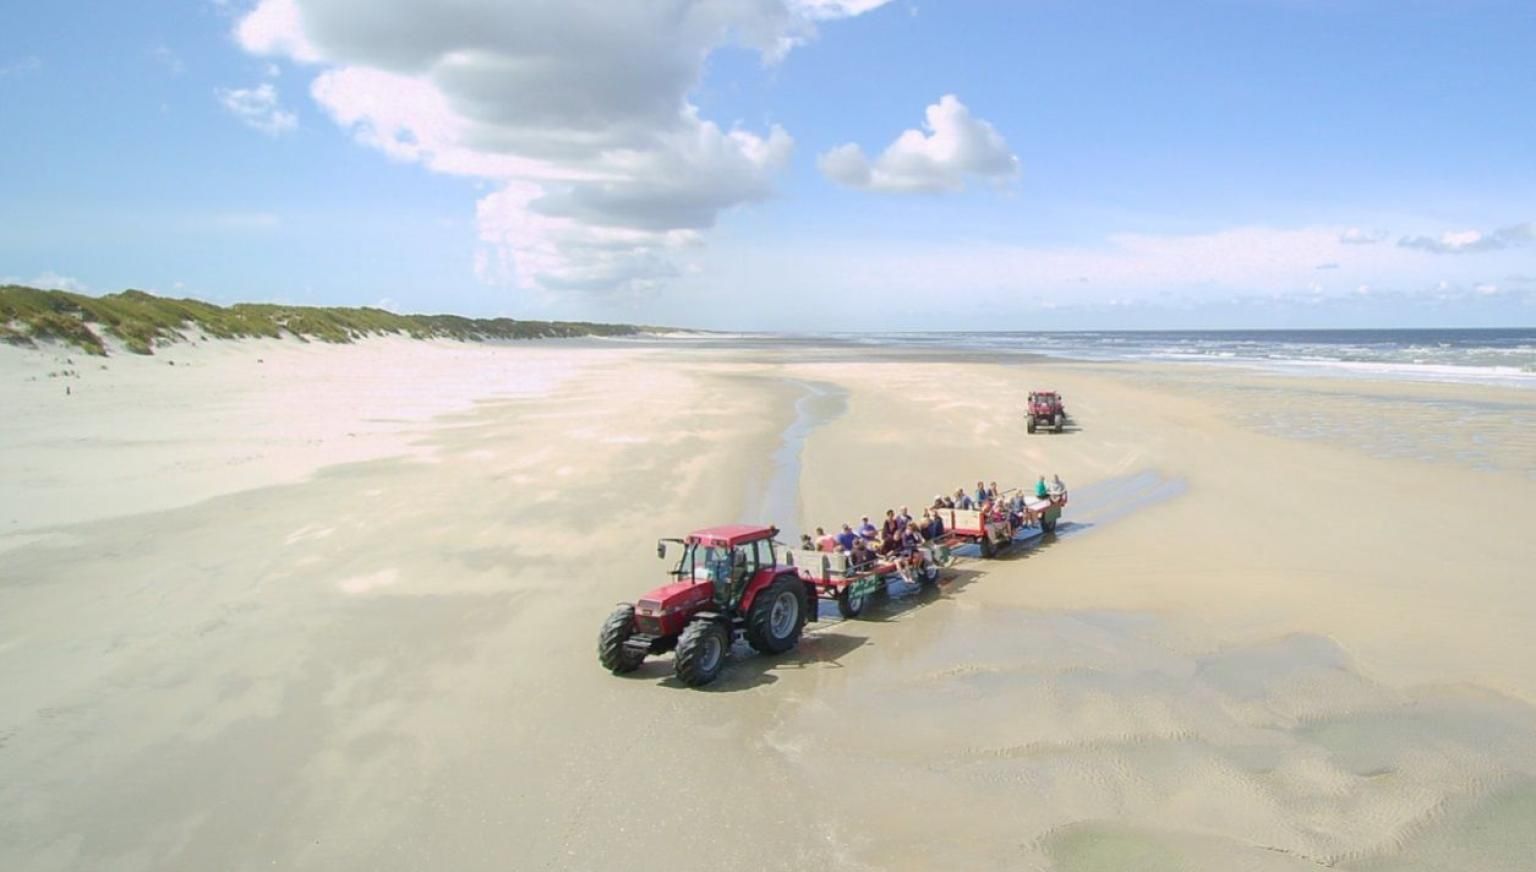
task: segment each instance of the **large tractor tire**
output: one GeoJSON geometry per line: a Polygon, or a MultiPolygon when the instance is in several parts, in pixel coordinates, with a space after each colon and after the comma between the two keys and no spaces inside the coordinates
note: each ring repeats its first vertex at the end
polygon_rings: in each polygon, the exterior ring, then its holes
{"type": "Polygon", "coordinates": [[[804,584],[796,577],[782,576],[772,582],[755,597],[747,618],[745,634],[748,642],[758,653],[779,654],[794,648],[798,642],[807,619],[804,584]]]}
{"type": "Polygon", "coordinates": [[[1064,429],[1064,423],[1065,419],[1063,413],[1057,412],[1053,419],[1054,432],[1058,433],[1062,433],[1064,429]]]}
{"type": "Polygon", "coordinates": [[[625,648],[625,643],[634,632],[635,609],[633,605],[625,604],[619,606],[605,621],[600,632],[598,643],[598,654],[601,665],[615,675],[632,672],[642,664],[645,658],[645,654],[633,652],[625,648]]]}
{"type": "Polygon", "coordinates": [[[997,552],[996,545],[992,542],[989,531],[985,530],[985,524],[983,524],[983,529],[979,543],[980,552],[983,559],[990,559],[994,558],[997,552]]]}
{"type": "Polygon", "coordinates": [[[703,686],[715,680],[721,673],[730,645],[730,634],[725,626],[717,620],[694,620],[685,627],[678,640],[675,657],[675,672],[679,680],[691,687],[703,686]]]}
{"type": "Polygon", "coordinates": [[[840,615],[845,619],[856,619],[864,612],[871,594],[867,593],[854,595],[852,585],[846,587],[837,597],[837,605],[840,615]]]}

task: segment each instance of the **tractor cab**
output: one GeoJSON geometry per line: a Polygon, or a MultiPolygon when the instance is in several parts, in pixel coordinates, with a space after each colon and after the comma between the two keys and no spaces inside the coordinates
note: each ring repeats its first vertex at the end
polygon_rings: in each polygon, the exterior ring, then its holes
{"type": "Polygon", "coordinates": [[[751,580],[764,570],[772,570],[776,560],[773,538],[779,531],[771,526],[733,525],[696,531],[683,539],[662,540],[658,542],[658,557],[666,559],[669,552],[668,543],[679,545],[677,561],[669,573],[679,581],[692,584],[707,582],[712,586],[716,603],[723,608],[737,608],[751,580]]]}

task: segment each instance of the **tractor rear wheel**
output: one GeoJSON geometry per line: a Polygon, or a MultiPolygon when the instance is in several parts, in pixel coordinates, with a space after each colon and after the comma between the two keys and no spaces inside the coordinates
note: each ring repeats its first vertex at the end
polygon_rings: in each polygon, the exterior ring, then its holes
{"type": "Polygon", "coordinates": [[[645,655],[628,650],[624,645],[634,632],[635,609],[633,605],[625,604],[619,606],[604,623],[600,632],[598,643],[598,654],[601,665],[615,675],[632,672],[644,662],[645,655]]]}
{"type": "Polygon", "coordinates": [[[982,558],[987,559],[992,559],[996,554],[996,546],[992,541],[989,533],[983,524],[983,529],[979,543],[980,550],[982,558]]]}
{"type": "Polygon", "coordinates": [[[1054,431],[1059,434],[1063,432],[1064,426],[1064,415],[1058,411],[1053,418],[1054,431]]]}
{"type": "Polygon", "coordinates": [[[730,635],[725,626],[717,620],[694,620],[685,627],[678,640],[675,658],[675,672],[679,680],[691,687],[703,686],[715,680],[721,672],[730,646],[730,635]]]}
{"type": "Polygon", "coordinates": [[[807,618],[803,583],[797,578],[782,575],[760,592],[754,600],[747,618],[745,635],[750,645],[760,653],[779,654],[794,648],[798,642],[807,618]]]}
{"type": "Polygon", "coordinates": [[[854,594],[852,585],[848,585],[837,595],[837,604],[840,615],[845,619],[855,619],[861,615],[867,605],[869,593],[854,594]]]}

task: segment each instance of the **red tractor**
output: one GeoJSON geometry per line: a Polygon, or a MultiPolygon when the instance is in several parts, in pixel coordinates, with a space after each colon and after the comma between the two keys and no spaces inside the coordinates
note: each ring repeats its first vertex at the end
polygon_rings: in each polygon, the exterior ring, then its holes
{"type": "Polygon", "coordinates": [[[1062,399],[1056,391],[1035,391],[1028,394],[1028,407],[1026,413],[1027,432],[1033,434],[1041,425],[1059,433],[1063,432],[1067,416],[1062,399]]]}
{"type": "Polygon", "coordinates": [[[772,526],[730,525],[699,530],[682,539],[661,539],[657,544],[658,558],[666,559],[669,542],[681,547],[681,555],[669,573],[673,580],[647,593],[634,604],[621,604],[606,620],[598,637],[599,663],[615,675],[635,671],[649,655],[676,649],[674,666],[677,677],[688,686],[702,686],[716,679],[737,636],[744,636],[753,649],[765,654],[780,654],[796,647],[806,622],[816,620],[816,592],[791,566],[778,564],[774,538],[778,530],[772,526]]]}

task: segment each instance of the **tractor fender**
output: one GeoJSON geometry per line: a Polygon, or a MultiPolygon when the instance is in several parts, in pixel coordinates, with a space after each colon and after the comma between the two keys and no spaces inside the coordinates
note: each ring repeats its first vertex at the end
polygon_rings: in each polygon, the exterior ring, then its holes
{"type": "Polygon", "coordinates": [[[793,568],[781,568],[776,571],[771,568],[761,571],[754,577],[741,597],[738,608],[739,612],[744,615],[749,613],[758,594],[780,578],[789,578],[803,586],[803,605],[806,612],[808,621],[816,620],[816,601],[815,588],[804,580],[793,568]]]}

